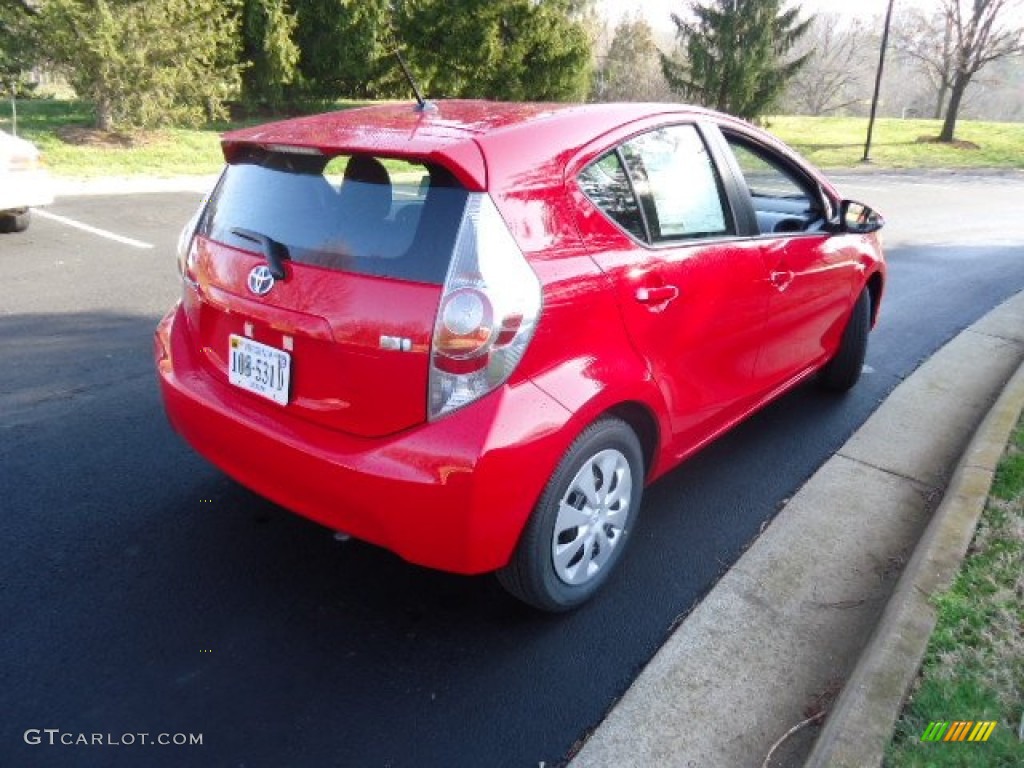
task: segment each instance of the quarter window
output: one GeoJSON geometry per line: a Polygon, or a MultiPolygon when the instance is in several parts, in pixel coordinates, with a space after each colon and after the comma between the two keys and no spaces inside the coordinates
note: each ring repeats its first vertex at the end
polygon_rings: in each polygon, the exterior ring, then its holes
{"type": "Polygon", "coordinates": [[[586,167],[580,174],[578,178],[581,189],[594,204],[626,231],[640,240],[646,240],[644,221],[636,198],[618,153],[614,151],[606,154],[586,167]]]}

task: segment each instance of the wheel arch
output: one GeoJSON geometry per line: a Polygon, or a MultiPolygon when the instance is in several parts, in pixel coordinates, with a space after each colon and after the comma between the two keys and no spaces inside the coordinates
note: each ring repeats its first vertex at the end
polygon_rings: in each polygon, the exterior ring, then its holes
{"type": "Polygon", "coordinates": [[[671,432],[663,396],[645,362],[629,344],[621,347],[597,350],[592,354],[583,355],[532,378],[534,384],[560,404],[570,414],[560,430],[564,452],[585,429],[602,418],[610,416],[622,420],[631,428],[641,444],[646,482],[659,473],[663,437],[671,432]],[[617,365],[595,365],[595,360],[609,360],[614,356],[617,365]]]}
{"type": "Polygon", "coordinates": [[[635,401],[625,401],[609,408],[600,415],[594,421],[607,416],[612,416],[618,418],[624,422],[632,429],[640,443],[644,462],[644,472],[645,478],[650,479],[656,459],[660,437],[660,428],[654,415],[646,404],[635,401]]]}

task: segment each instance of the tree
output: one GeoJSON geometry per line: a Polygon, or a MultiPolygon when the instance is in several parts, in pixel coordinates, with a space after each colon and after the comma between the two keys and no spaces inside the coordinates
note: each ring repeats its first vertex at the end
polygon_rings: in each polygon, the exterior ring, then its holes
{"type": "Polygon", "coordinates": [[[954,61],[953,38],[953,20],[948,7],[943,6],[931,13],[926,13],[919,9],[911,9],[899,20],[894,31],[894,49],[915,62],[919,70],[925,77],[935,95],[933,114],[934,120],[942,117],[948,95],[953,82],[954,61]]]}
{"type": "Polygon", "coordinates": [[[264,106],[274,109],[280,106],[283,100],[285,87],[294,82],[298,73],[299,49],[293,39],[297,18],[288,12],[285,0],[244,0],[242,16],[242,56],[246,67],[242,76],[243,98],[249,105],[264,106]]]}
{"type": "Polygon", "coordinates": [[[616,27],[600,73],[599,99],[610,101],[656,101],[666,99],[668,87],[661,70],[659,54],[650,24],[639,13],[631,18],[624,18],[616,27]]]}
{"type": "Polygon", "coordinates": [[[412,68],[429,94],[436,96],[469,97],[515,100],[576,100],[584,98],[590,81],[591,63],[591,44],[587,29],[579,19],[581,9],[589,4],[565,0],[407,0],[399,17],[399,38],[407,47],[412,68]]]}
{"type": "Polygon", "coordinates": [[[877,43],[868,32],[863,22],[858,19],[845,23],[841,18],[832,15],[815,17],[808,32],[799,45],[801,56],[806,56],[806,63],[791,80],[787,92],[787,101],[801,112],[816,116],[842,111],[856,104],[866,97],[863,86],[863,74],[870,71],[874,63],[869,62],[866,66],[856,66],[864,57],[867,46],[877,43]]]}
{"type": "Polygon", "coordinates": [[[787,84],[806,63],[808,55],[787,59],[790,50],[807,31],[812,20],[800,20],[800,6],[782,10],[783,0],[705,0],[692,6],[692,20],[672,13],[682,61],[661,54],[663,73],[670,86],[685,98],[746,119],[753,119],[772,106],[787,84]]]}
{"type": "Polygon", "coordinates": [[[952,78],[949,88],[949,100],[942,129],[939,137],[940,141],[953,142],[956,122],[964,94],[973,77],[983,68],[994,61],[1024,52],[1024,28],[1007,28],[1001,24],[1006,9],[1019,4],[1013,0],[939,0],[942,10],[950,19],[953,61],[952,78]]]}
{"type": "Polygon", "coordinates": [[[1007,122],[1024,122],[1024,100],[1020,99],[1021,85],[1024,81],[1024,56],[1006,57],[994,63],[973,80],[961,106],[960,116],[969,107],[973,117],[989,120],[1007,122]]]}
{"type": "MultiPolygon", "coordinates": [[[[306,95],[317,98],[334,99],[339,97],[376,98],[395,95],[394,87],[400,77],[396,71],[392,53],[395,43],[392,36],[393,3],[389,0],[294,0],[293,5],[297,22],[294,38],[301,51],[299,69],[304,82],[306,95]]],[[[405,5],[396,1],[395,6],[405,5]]]]}
{"type": "Polygon", "coordinates": [[[505,53],[512,56],[508,67],[492,82],[494,98],[517,100],[547,100],[568,101],[583,100],[588,92],[592,71],[591,35],[579,16],[589,3],[575,0],[519,0],[511,4],[510,13],[503,21],[506,44],[505,53]]]}
{"type": "Polygon", "coordinates": [[[22,94],[28,87],[24,77],[36,62],[35,34],[32,20],[37,11],[33,6],[18,2],[0,2],[0,92],[9,95],[12,99],[22,94]]]}
{"type": "Polygon", "coordinates": [[[35,25],[46,57],[56,70],[63,72],[78,94],[94,103],[97,127],[104,131],[119,128],[145,128],[175,124],[195,124],[224,114],[224,101],[237,95],[240,77],[238,19],[239,1],[233,0],[45,0],[35,25]]]}

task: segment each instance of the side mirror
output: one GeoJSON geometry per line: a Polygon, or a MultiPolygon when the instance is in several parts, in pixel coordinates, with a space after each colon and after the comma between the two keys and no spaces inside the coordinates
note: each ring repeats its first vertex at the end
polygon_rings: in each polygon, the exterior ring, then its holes
{"type": "Polygon", "coordinates": [[[839,231],[856,234],[866,234],[878,231],[884,226],[884,219],[880,214],[864,204],[853,200],[843,200],[840,205],[839,231]]]}

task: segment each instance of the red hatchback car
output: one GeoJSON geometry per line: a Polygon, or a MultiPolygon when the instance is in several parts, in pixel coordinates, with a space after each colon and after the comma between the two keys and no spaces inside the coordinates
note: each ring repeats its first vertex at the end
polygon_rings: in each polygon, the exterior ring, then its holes
{"type": "Polygon", "coordinates": [[[156,359],[165,407],[172,424],[198,452],[250,489],[319,523],[391,550],[413,563],[464,574],[494,571],[510,593],[543,610],[562,611],[584,602],[606,581],[636,524],[643,488],[758,408],[812,375],[828,389],[846,390],[857,382],[886,277],[874,210],[841,198],[828,181],[772,136],[727,115],[676,105],[561,105],[442,101],[423,108],[387,105],[292,120],[226,134],[222,142],[227,165],[215,189],[183,232],[178,250],[184,295],[156,329],[156,359]]]}

